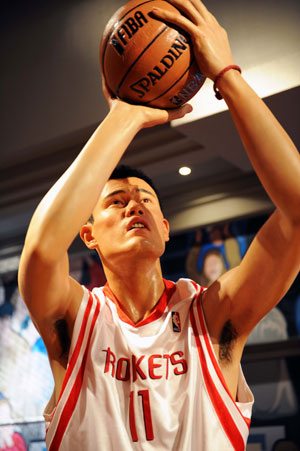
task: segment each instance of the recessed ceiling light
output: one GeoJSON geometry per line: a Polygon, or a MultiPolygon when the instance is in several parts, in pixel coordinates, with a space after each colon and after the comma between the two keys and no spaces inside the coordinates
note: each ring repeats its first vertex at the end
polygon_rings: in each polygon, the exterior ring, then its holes
{"type": "Polygon", "coordinates": [[[185,167],[181,167],[178,172],[179,172],[180,175],[185,176],[190,174],[191,172],[191,168],[187,167],[183,166],[185,167]]]}

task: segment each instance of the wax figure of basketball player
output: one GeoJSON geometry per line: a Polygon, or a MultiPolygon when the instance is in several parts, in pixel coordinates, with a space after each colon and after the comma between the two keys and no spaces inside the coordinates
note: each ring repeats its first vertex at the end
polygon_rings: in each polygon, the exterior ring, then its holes
{"type": "MultiPolygon", "coordinates": [[[[219,79],[217,87],[226,102],[252,164],[276,209],[257,235],[240,265],[222,276],[205,291],[194,283],[183,279],[175,285],[163,280],[159,260],[169,236],[168,224],[161,211],[156,194],[147,182],[137,177],[107,180],[131,141],[140,129],[162,123],[182,116],[190,111],[189,105],[170,112],[130,105],[108,97],[110,112],[73,163],[40,203],[30,224],[20,264],[19,281],[21,292],[47,348],[55,382],[54,394],[47,408],[48,415],[54,409],[47,435],[47,447],[52,450],[142,449],[209,450],[245,449],[252,398],[240,371],[240,360],[247,336],[260,319],[280,301],[300,269],[300,161],[298,152],[288,136],[265,105],[251,89],[237,70],[230,69],[219,79]],[[99,252],[109,285],[103,290],[97,289],[93,295],[69,277],[67,250],[79,231],[87,246],[99,252]],[[93,213],[93,222],[87,221],[93,213]]],[[[212,80],[233,61],[226,32],[199,0],[171,0],[186,16],[155,11],[156,16],[180,26],[191,35],[197,61],[202,72],[212,80]]]]}

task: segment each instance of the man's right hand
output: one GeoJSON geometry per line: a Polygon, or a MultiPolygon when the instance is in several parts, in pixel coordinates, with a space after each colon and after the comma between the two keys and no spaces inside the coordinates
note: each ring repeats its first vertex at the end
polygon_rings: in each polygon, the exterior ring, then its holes
{"type": "Polygon", "coordinates": [[[116,97],[110,92],[105,81],[104,77],[102,77],[102,85],[103,93],[108,103],[111,112],[118,110],[126,117],[130,117],[134,120],[136,120],[140,129],[147,128],[162,124],[177,119],[181,118],[192,111],[192,106],[188,104],[183,105],[179,108],[167,110],[139,105],[135,105],[127,103],[116,97]]]}

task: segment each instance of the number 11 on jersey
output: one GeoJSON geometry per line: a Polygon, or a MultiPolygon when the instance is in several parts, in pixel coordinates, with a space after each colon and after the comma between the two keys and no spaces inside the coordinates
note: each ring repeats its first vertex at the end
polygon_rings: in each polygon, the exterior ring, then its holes
{"type": "MultiPolygon", "coordinates": [[[[154,438],[151,411],[150,403],[149,390],[141,390],[137,392],[140,400],[141,398],[144,419],[145,431],[147,440],[153,440],[154,438]]],[[[129,417],[130,427],[132,439],[134,442],[138,441],[138,437],[136,429],[135,414],[134,404],[135,392],[131,390],[130,395],[130,413],[129,417]]]]}

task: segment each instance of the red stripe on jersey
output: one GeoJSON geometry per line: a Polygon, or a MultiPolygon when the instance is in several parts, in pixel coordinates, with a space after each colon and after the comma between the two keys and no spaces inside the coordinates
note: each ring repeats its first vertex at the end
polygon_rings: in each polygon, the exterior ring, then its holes
{"type": "Polygon", "coordinates": [[[202,287],[197,284],[197,283],[192,280],[190,280],[196,291],[198,292],[199,288],[200,288],[200,295],[202,292],[205,288],[206,287],[202,287]]]}
{"type": "Polygon", "coordinates": [[[249,429],[250,429],[251,421],[251,419],[246,417],[242,415],[249,429]]]}
{"type": "MultiPolygon", "coordinates": [[[[62,411],[60,421],[56,430],[52,441],[49,448],[49,451],[56,451],[58,450],[64,434],[74,410],[79,396],[82,385],[85,367],[88,353],[89,345],[96,321],[100,311],[100,302],[97,302],[96,308],[93,316],[90,329],[88,338],[85,349],[84,355],[82,359],[81,365],[72,388],[69,396],[62,411]]],[[[73,354],[71,360],[73,359],[72,363],[74,369],[75,361],[77,358],[80,350],[76,347],[80,348],[82,344],[83,340],[83,336],[86,328],[87,319],[91,309],[91,304],[93,300],[91,293],[90,292],[90,296],[84,317],[84,329],[82,326],[81,328],[77,343],[73,354]],[[74,354],[75,356],[73,360],[74,354]]]]}
{"type": "Polygon", "coordinates": [[[91,292],[89,292],[89,298],[84,315],[84,316],[79,334],[75,348],[70,360],[66,372],[63,382],[61,392],[58,401],[59,402],[64,390],[71,375],[78,357],[82,344],[88,319],[92,306],[93,302],[93,298],[91,292]]]}
{"type": "Polygon", "coordinates": [[[137,323],[133,323],[132,321],[125,313],[122,309],[120,303],[113,293],[107,282],[103,289],[104,295],[114,302],[116,306],[118,315],[121,320],[126,323],[134,327],[139,327],[149,323],[156,320],[160,318],[164,312],[167,306],[169,301],[174,293],[176,289],[175,283],[167,280],[163,279],[165,285],[165,289],[161,297],[156,305],[150,314],[146,318],[142,320],[137,323]]]}
{"type": "Polygon", "coordinates": [[[203,313],[201,306],[201,296],[198,296],[197,303],[197,309],[199,317],[201,327],[206,346],[211,360],[217,374],[224,388],[234,403],[236,408],[247,425],[249,429],[250,427],[251,420],[243,415],[239,408],[236,404],[229,390],[226,382],[216,358],[215,354],[210,343],[204,318],[203,313]]]}
{"type": "Polygon", "coordinates": [[[211,400],[219,419],[222,426],[225,432],[233,447],[237,451],[244,451],[245,445],[243,438],[220,395],[217,390],[208,369],[207,364],[200,340],[193,310],[193,303],[190,312],[190,317],[193,330],[195,338],[201,366],[206,387],[211,400]]]}

